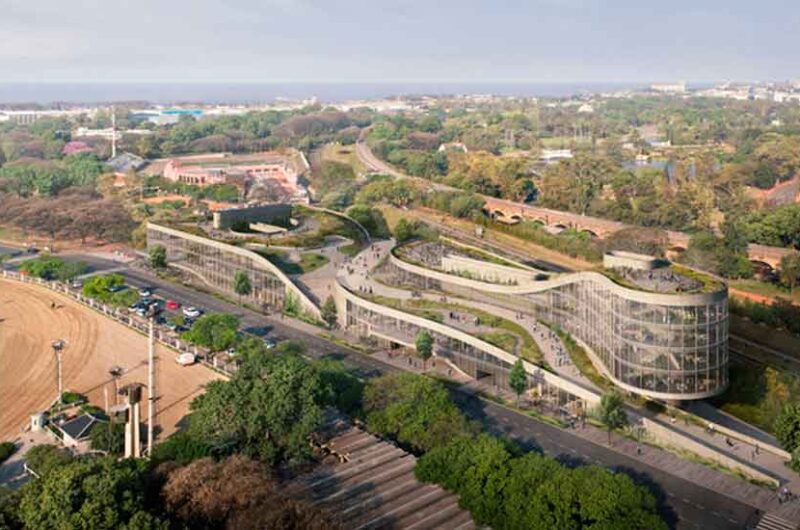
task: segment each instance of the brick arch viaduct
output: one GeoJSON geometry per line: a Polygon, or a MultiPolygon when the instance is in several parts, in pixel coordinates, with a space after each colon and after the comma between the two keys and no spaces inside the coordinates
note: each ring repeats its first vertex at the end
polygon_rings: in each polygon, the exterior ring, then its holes
{"type": "MultiPolygon", "coordinates": [[[[485,197],[485,210],[494,217],[509,220],[520,220],[537,221],[548,227],[557,228],[570,228],[580,231],[584,231],[602,239],[618,231],[633,226],[625,223],[567,212],[518,203],[511,201],[489,197],[485,197]]],[[[779,267],[781,258],[792,251],[790,249],[754,244],[750,244],[748,248],[749,259],[754,262],[766,264],[775,269],[779,267]]],[[[690,236],[683,232],[667,231],[670,246],[673,251],[682,251],[688,247],[690,236]]]]}

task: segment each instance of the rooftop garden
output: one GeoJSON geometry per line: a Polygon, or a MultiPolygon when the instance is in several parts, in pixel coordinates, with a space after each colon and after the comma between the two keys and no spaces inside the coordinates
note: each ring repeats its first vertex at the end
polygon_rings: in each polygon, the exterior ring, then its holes
{"type": "Polygon", "coordinates": [[[671,279],[664,279],[659,289],[659,282],[655,281],[646,283],[637,281],[626,274],[621,270],[601,267],[594,269],[621,286],[629,289],[646,292],[666,294],[692,294],[717,292],[725,288],[724,283],[708,275],[671,262],[669,266],[655,270],[668,272],[671,279]]]}

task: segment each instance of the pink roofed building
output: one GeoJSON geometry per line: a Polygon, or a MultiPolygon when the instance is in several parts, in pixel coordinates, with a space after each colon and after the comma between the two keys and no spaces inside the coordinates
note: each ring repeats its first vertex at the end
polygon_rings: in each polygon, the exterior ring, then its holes
{"type": "Polygon", "coordinates": [[[283,194],[296,200],[307,200],[308,194],[306,188],[299,181],[300,175],[293,165],[284,159],[256,160],[227,160],[222,157],[201,158],[169,159],[163,167],[162,175],[165,179],[189,185],[204,186],[223,184],[234,184],[246,190],[250,190],[266,186],[279,190],[283,194]]]}
{"type": "Polygon", "coordinates": [[[81,153],[92,152],[92,148],[86,143],[81,141],[71,141],[66,143],[62,149],[62,154],[67,156],[81,153]]]}

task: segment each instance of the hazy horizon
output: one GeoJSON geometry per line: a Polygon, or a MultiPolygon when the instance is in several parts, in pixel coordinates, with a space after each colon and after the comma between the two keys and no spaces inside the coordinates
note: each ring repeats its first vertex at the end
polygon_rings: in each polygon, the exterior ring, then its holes
{"type": "Polygon", "coordinates": [[[461,83],[484,79],[499,83],[641,83],[683,80],[786,80],[800,77],[794,51],[800,48],[800,5],[768,0],[756,4],[740,1],[707,0],[702,3],[680,0],[667,4],[643,3],[630,0],[543,0],[515,1],[501,5],[480,0],[400,1],[387,5],[366,0],[232,0],[223,5],[207,0],[162,2],[144,0],[134,3],[103,3],[93,0],[72,1],[40,0],[6,6],[0,22],[0,67],[4,82],[107,83],[339,83],[461,83]]]}

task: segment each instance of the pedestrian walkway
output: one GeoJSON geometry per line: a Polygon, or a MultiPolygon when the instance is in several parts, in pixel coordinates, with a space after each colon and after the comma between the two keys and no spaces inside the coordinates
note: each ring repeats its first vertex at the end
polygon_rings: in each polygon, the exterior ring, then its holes
{"type": "MultiPolygon", "coordinates": [[[[723,473],[700,463],[684,458],[659,447],[646,444],[613,432],[609,446],[607,431],[586,422],[573,422],[569,432],[594,444],[603,446],[655,468],[705,487],[763,511],[788,520],[800,520],[800,500],[781,504],[776,492],[748,482],[738,477],[723,473]]],[[[407,371],[445,377],[461,384],[460,389],[468,393],[497,398],[512,405],[517,402],[517,397],[507,389],[502,389],[483,381],[477,381],[449,367],[448,363],[442,359],[432,359],[424,368],[421,360],[399,352],[380,351],[374,354],[376,358],[407,371]]],[[[520,402],[521,414],[526,410],[534,410],[554,415],[558,412],[533,406],[532,401],[523,398],[520,402]]],[[[707,509],[697,499],[673,498],[669,501],[688,503],[699,509],[707,509]]],[[[588,459],[585,463],[596,463],[588,459]]]]}
{"type": "MultiPolygon", "coordinates": [[[[423,299],[474,308],[518,323],[526,329],[536,342],[548,366],[559,375],[596,392],[602,392],[584,376],[572,363],[560,338],[548,328],[537,321],[534,316],[479,301],[451,297],[429,292],[413,293],[408,290],[380,283],[373,278],[373,270],[393,248],[394,240],[376,242],[366,251],[357,256],[347,268],[340,272],[340,280],[353,290],[400,300],[423,299]]],[[[679,421],[667,415],[656,413],[646,409],[629,407],[630,418],[637,423],[642,418],[647,418],[696,441],[743,464],[755,467],[768,475],[778,478],[783,485],[794,491],[800,491],[800,477],[785,465],[785,460],[773,453],[765,450],[770,440],[762,437],[763,445],[757,447],[702,427],[690,421],[679,421]]],[[[459,320],[447,324],[471,333],[478,330],[459,320]]]]}

